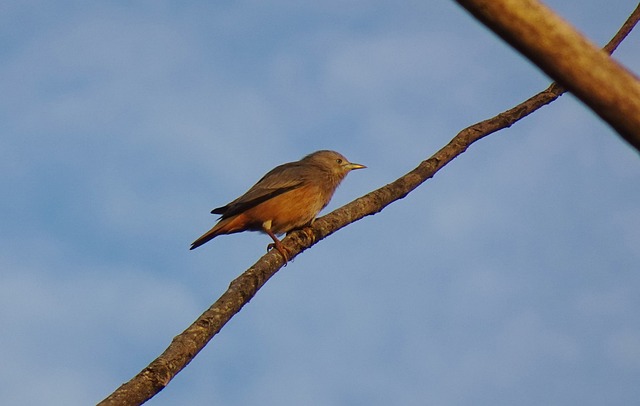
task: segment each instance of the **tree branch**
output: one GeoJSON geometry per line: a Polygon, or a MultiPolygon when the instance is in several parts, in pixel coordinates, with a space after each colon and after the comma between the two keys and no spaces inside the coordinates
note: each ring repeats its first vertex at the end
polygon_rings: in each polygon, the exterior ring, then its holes
{"type": "MultiPolygon", "coordinates": [[[[445,146],[410,172],[389,184],[365,195],[315,221],[312,227],[290,233],[283,241],[292,259],[307,248],[345,226],[366,216],[376,214],[393,202],[403,198],[421,184],[433,176],[444,166],[465,151],[473,143],[501,129],[509,127],[519,120],[559,97],[565,91],[553,83],[549,88],[518,105],[496,116],[473,125],[461,131],[445,146]]],[[[251,267],[231,283],[227,291],[188,328],[174,339],[165,351],[132,379],[122,385],[98,405],[140,405],[162,390],[198,353],[284,264],[279,253],[272,251],[263,256],[251,267]]],[[[633,13],[607,47],[610,52],[625,38],[640,17],[640,6],[633,13]]]]}
{"type": "Polygon", "coordinates": [[[618,132],[627,142],[640,151],[640,81],[630,72],[614,60],[604,51],[599,49],[576,30],[545,6],[536,0],[455,0],[484,24],[533,62],[552,78],[569,90],[618,132]]]}

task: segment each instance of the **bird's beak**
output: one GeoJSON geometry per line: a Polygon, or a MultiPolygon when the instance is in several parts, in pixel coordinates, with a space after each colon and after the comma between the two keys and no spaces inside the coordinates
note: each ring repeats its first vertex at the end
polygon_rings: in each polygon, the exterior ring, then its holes
{"type": "Polygon", "coordinates": [[[355,163],[349,163],[345,165],[348,170],[362,169],[367,168],[365,165],[363,165],[355,163]]]}

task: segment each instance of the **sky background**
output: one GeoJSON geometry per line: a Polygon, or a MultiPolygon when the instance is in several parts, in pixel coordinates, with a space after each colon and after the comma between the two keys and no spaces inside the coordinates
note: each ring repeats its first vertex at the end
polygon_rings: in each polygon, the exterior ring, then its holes
{"type": "MultiPolygon", "coordinates": [[[[451,1],[349,1],[89,2],[21,0],[0,4],[0,360],[0,403],[7,405],[94,405],[152,361],[246,269],[263,254],[270,238],[254,232],[221,237],[192,252],[188,245],[215,223],[209,211],[236,198],[272,167],[320,149],[334,149],[369,168],[348,175],[325,213],[396,179],[433,154],[463,128],[511,107],[546,87],[550,80],[451,1]]],[[[281,270],[168,387],[147,404],[300,405],[631,405],[640,400],[640,162],[638,154],[570,94],[506,130],[480,141],[409,196],[325,239],[281,270]]],[[[627,0],[554,0],[547,3],[597,43],[604,45],[637,4],[627,0]]],[[[640,72],[640,33],[634,31],[615,56],[635,73],[640,72]]]]}

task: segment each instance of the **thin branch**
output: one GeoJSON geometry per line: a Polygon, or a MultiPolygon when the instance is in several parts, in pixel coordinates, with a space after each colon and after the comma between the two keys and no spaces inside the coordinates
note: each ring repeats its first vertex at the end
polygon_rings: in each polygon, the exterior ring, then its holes
{"type": "Polygon", "coordinates": [[[583,102],[619,133],[631,145],[640,152],[640,81],[630,72],[604,52],[589,41],[575,29],[537,0],[455,0],[480,21],[533,62],[552,78],[573,93],[583,102]]]}
{"type": "MultiPolygon", "coordinates": [[[[313,227],[291,233],[283,242],[292,259],[315,243],[345,226],[366,216],[376,214],[393,202],[403,198],[421,184],[433,176],[444,166],[465,151],[473,143],[499,130],[509,127],[517,121],[556,99],[565,91],[553,83],[550,87],[511,109],[462,130],[444,147],[413,170],[395,181],[363,196],[315,221],[313,227]]],[[[129,381],[123,384],[98,405],[140,405],[162,390],[198,353],[284,264],[279,253],[271,251],[231,283],[227,291],[188,328],[182,333],[174,338],[166,350],[150,364],[129,381]]],[[[640,17],[640,7],[634,11],[620,31],[607,47],[612,50],[623,40],[640,17]]]]}
{"type": "Polygon", "coordinates": [[[602,49],[609,54],[612,54],[633,29],[640,19],[640,2],[636,8],[621,27],[616,34],[602,49]]]}

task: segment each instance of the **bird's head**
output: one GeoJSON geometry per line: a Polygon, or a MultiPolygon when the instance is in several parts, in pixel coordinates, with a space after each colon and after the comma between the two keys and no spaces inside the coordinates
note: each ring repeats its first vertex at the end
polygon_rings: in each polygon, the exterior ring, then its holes
{"type": "Polygon", "coordinates": [[[366,166],[360,164],[349,162],[344,156],[337,152],[328,150],[321,150],[308,155],[302,160],[322,167],[325,170],[342,179],[346,174],[352,170],[366,168],[366,166]]]}

